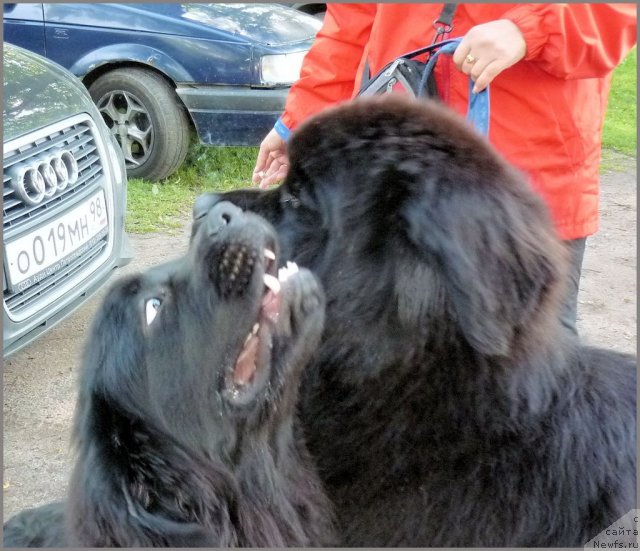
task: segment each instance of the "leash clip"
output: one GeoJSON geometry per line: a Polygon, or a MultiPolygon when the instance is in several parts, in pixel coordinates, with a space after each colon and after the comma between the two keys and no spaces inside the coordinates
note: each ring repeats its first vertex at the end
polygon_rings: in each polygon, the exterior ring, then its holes
{"type": "Polygon", "coordinates": [[[433,26],[436,32],[432,44],[433,45],[440,41],[444,38],[444,35],[448,34],[452,31],[454,27],[452,24],[443,22],[438,19],[433,21],[433,26]]]}

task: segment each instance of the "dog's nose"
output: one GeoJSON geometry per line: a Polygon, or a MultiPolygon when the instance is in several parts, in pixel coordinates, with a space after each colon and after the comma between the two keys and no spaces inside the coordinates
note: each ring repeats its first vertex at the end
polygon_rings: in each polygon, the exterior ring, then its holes
{"type": "Polygon", "coordinates": [[[242,215],[242,210],[228,201],[222,201],[211,208],[207,217],[207,225],[212,235],[218,233],[226,226],[230,224],[242,215]]]}
{"type": "Polygon", "coordinates": [[[198,220],[203,217],[207,215],[209,211],[220,199],[219,195],[214,193],[206,193],[197,197],[194,204],[193,211],[193,219],[198,220]]]}

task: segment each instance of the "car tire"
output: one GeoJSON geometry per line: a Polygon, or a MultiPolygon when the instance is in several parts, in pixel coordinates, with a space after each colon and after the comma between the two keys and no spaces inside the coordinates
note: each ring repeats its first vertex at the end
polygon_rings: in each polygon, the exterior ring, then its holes
{"type": "Polygon", "coordinates": [[[164,78],[150,70],[134,68],[119,68],[104,74],[95,80],[89,87],[90,94],[108,126],[120,145],[124,154],[128,178],[142,178],[152,181],[162,180],[177,170],[184,160],[188,151],[191,137],[190,121],[174,90],[164,78]]]}

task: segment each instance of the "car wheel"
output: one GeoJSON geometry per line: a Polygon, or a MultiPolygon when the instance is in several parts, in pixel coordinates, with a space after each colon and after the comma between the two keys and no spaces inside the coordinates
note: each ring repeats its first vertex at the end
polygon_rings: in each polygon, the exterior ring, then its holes
{"type": "Polygon", "coordinates": [[[160,76],[150,70],[130,68],[123,68],[108,72],[96,79],[89,87],[89,91],[103,118],[120,145],[124,155],[128,176],[142,178],[153,181],[161,180],[174,172],[183,162],[187,153],[191,137],[189,120],[172,87],[160,76]]]}

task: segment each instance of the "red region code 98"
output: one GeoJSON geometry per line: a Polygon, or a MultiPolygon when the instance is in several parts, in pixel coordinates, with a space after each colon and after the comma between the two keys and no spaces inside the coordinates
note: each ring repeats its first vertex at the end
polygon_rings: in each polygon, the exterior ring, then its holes
{"type": "Polygon", "coordinates": [[[23,290],[36,282],[30,279],[60,261],[72,255],[98,234],[103,234],[108,225],[108,217],[104,193],[101,189],[100,191],[60,217],[17,239],[5,244],[7,275],[12,289],[23,290]]]}

